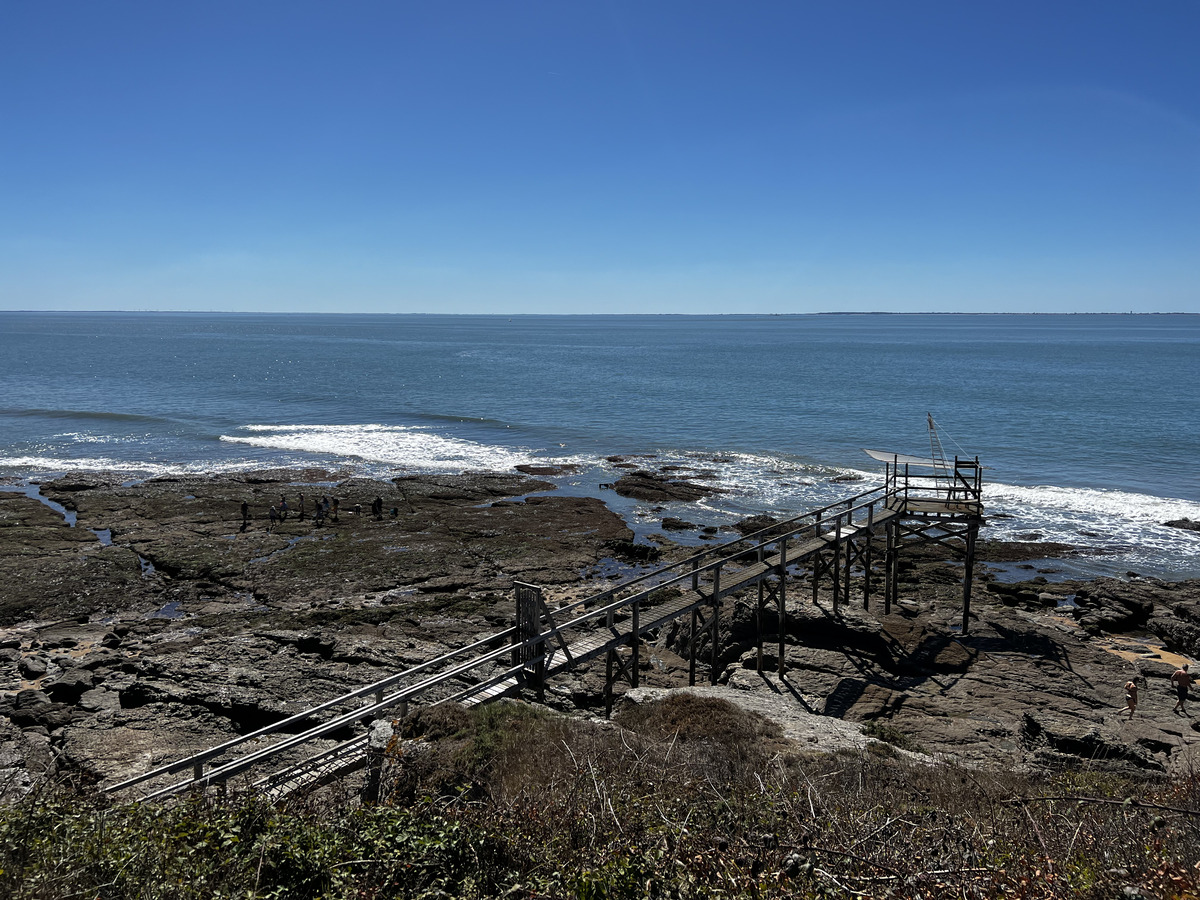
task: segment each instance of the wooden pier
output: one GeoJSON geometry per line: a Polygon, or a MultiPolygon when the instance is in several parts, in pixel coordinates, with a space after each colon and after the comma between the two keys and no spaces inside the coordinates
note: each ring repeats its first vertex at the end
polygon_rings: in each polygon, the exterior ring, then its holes
{"type": "Polygon", "coordinates": [[[687,558],[608,588],[592,596],[554,607],[537,585],[515,583],[516,615],[514,626],[340,696],[265,727],[109,787],[115,795],[142,786],[148,800],[235,782],[272,797],[317,785],[364,767],[372,755],[364,726],[374,720],[403,718],[413,703],[460,702],[471,706],[526,690],[543,700],[546,683],[556,676],[604,658],[606,712],[611,712],[615,684],[621,680],[637,687],[642,640],[672,622],[685,621],[689,682],[695,684],[698,665],[707,647],[707,678],[715,685],[721,673],[718,661],[721,603],[727,597],[753,592],[756,606],[758,669],[764,669],[766,636],[777,637],[776,669],[783,676],[788,590],[807,587],[815,602],[822,583],[830,587],[835,612],[852,601],[852,582],[856,575],[864,609],[881,593],[885,615],[896,600],[901,548],[919,542],[936,542],[964,558],[962,632],[968,632],[975,547],[983,516],[981,467],[977,458],[927,459],[867,451],[885,464],[884,484],[724,544],[704,548],[687,558]]]}

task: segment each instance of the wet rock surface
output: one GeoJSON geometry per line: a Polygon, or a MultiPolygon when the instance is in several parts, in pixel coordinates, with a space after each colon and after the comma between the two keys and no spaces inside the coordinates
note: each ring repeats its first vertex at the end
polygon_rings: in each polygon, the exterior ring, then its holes
{"type": "MultiPolygon", "coordinates": [[[[660,534],[648,548],[599,499],[555,496],[547,483],[520,475],[421,476],[386,481],[338,480],[331,473],[271,471],[221,478],[163,479],[128,485],[104,476],[74,476],[44,485],[42,493],[79,517],[74,528],[36,498],[0,492],[0,561],[6,584],[0,604],[0,782],[18,795],[49,772],[107,784],[286,718],[303,709],[512,626],[514,579],[544,586],[550,605],[598,592],[615,579],[695,552],[660,534]],[[338,520],[313,521],[312,503],[324,496],[340,499],[338,520]],[[294,511],[272,530],[267,511],[283,494],[294,511]],[[381,497],[384,516],[354,515],[381,497]],[[299,493],[307,498],[304,520],[295,512],[299,493]],[[243,529],[241,502],[251,514],[243,529]]],[[[1175,714],[1168,678],[1184,657],[1200,657],[1200,582],[1101,579],[1087,582],[999,581],[979,562],[969,634],[961,634],[961,568],[938,547],[904,548],[897,603],[886,613],[877,593],[863,610],[860,572],[852,580],[854,602],[835,608],[826,583],[790,582],[782,640],[786,676],[778,678],[780,627],[774,604],[765,609],[761,673],[755,591],[726,600],[719,619],[716,692],[781,721],[794,741],[811,749],[838,749],[888,739],[908,752],[950,756],[972,765],[1028,767],[1090,766],[1153,773],[1190,765],[1200,737],[1189,716],[1175,714]],[[1141,703],[1132,721],[1125,714],[1123,684],[1132,677],[1141,685],[1141,703]]],[[[678,690],[688,684],[689,622],[680,619],[640,646],[640,683],[648,691],[678,690]]],[[[604,661],[551,681],[544,702],[562,710],[595,713],[604,707],[604,661]]],[[[990,545],[985,559],[1050,558],[1046,544],[990,545]]],[[[712,633],[696,639],[698,681],[708,682],[712,633]]],[[[761,517],[734,528],[744,534],[775,524],[761,517]]]]}
{"type": "Polygon", "coordinates": [[[632,499],[655,503],[672,502],[693,502],[720,493],[720,489],[707,485],[699,484],[687,478],[677,476],[673,473],[657,472],[640,469],[624,475],[614,483],[613,488],[619,495],[632,499]]]}

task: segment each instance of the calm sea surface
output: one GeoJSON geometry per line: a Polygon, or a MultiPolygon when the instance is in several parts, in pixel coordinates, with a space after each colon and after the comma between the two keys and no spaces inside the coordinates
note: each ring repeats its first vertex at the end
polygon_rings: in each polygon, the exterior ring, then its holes
{"type": "MultiPolygon", "coordinates": [[[[310,465],[381,475],[420,471],[503,470],[527,461],[580,463],[578,473],[558,480],[560,490],[591,495],[620,473],[602,458],[614,454],[656,454],[656,461],[704,469],[728,492],[708,505],[671,510],[693,521],[721,523],[751,512],[794,513],[849,492],[830,478],[851,470],[876,479],[880,469],[861,448],[928,455],[927,411],[938,421],[946,454],[978,455],[988,467],[986,500],[994,518],[989,536],[1037,535],[1089,547],[1093,554],[1067,567],[1070,573],[1140,572],[1171,577],[1200,576],[1200,534],[1162,527],[1167,519],[1200,518],[1200,315],[917,315],[512,317],[312,315],[0,313],[0,476],[26,480],[68,470],[121,470],[134,478],[167,473],[310,465]]],[[[651,521],[650,511],[603,492],[632,522],[651,521]]]]}

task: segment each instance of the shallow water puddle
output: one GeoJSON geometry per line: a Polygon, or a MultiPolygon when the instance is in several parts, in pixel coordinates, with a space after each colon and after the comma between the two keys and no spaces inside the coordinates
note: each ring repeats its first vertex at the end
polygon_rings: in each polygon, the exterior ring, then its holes
{"type": "Polygon", "coordinates": [[[285,553],[301,542],[320,541],[324,541],[332,539],[336,537],[336,533],[319,535],[303,535],[289,538],[287,545],[274,551],[264,556],[252,558],[249,562],[251,564],[263,563],[271,560],[285,553]]]}
{"type": "Polygon", "coordinates": [[[1100,644],[1105,650],[1133,663],[1149,659],[1177,668],[1185,664],[1191,665],[1194,661],[1186,657],[1167,650],[1161,645],[1148,638],[1138,638],[1125,636],[1107,638],[1100,644]]]}
{"type": "Polygon", "coordinates": [[[9,485],[0,486],[0,490],[18,493],[22,493],[29,498],[34,499],[51,509],[63,517],[65,524],[71,527],[75,527],[77,520],[77,513],[67,509],[62,505],[42,495],[40,485],[36,484],[26,484],[28,485],[7,486],[9,485]]]}

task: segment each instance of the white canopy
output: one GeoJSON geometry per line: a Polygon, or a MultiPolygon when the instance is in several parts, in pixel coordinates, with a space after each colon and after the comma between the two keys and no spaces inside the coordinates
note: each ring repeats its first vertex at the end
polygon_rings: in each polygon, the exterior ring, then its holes
{"type": "Polygon", "coordinates": [[[931,458],[924,458],[915,456],[884,451],[865,449],[863,451],[876,460],[889,463],[944,469],[950,466],[944,461],[937,461],[931,458]]]}

